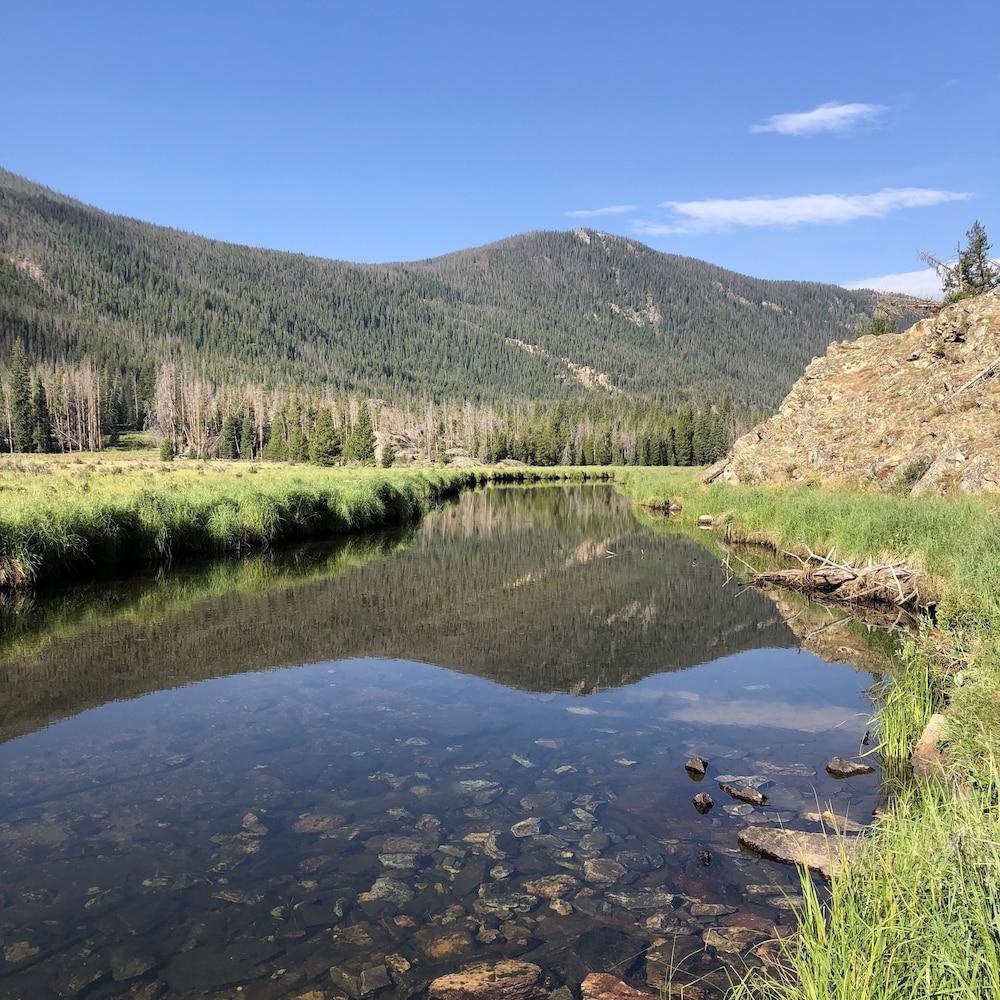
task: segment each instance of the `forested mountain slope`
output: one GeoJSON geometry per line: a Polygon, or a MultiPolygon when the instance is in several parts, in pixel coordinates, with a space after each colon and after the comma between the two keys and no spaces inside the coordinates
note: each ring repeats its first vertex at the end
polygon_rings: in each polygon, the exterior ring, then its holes
{"type": "Polygon", "coordinates": [[[761,281],[693,259],[662,254],[632,240],[587,230],[530,233],[478,248],[419,262],[361,265],[232,245],[109,214],[0,170],[0,354],[21,337],[33,361],[90,359],[125,371],[166,358],[198,358],[210,377],[270,382],[289,381],[396,398],[501,402],[597,394],[655,398],[668,402],[732,396],[742,408],[775,406],[811,358],[823,352],[830,341],[850,336],[860,315],[873,311],[875,295],[816,283],[761,281]]]}

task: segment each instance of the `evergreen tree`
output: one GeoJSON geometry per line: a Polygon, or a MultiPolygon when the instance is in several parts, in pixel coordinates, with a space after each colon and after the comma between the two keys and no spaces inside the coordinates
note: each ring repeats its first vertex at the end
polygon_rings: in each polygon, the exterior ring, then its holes
{"type": "Polygon", "coordinates": [[[381,456],[381,466],[384,468],[390,468],[394,464],[396,456],[391,441],[387,439],[382,447],[381,456]]]}
{"type": "Polygon", "coordinates": [[[40,378],[36,380],[32,402],[32,450],[39,453],[46,453],[53,450],[53,435],[51,418],[43,384],[40,378]]]}
{"type": "Polygon", "coordinates": [[[709,414],[703,410],[695,418],[692,436],[692,462],[696,465],[701,465],[707,463],[709,450],[709,414]]]}
{"type": "Polygon", "coordinates": [[[232,460],[238,458],[238,425],[235,415],[227,415],[222,422],[220,444],[220,458],[232,460]]]}
{"type": "Polygon", "coordinates": [[[332,466],[339,457],[341,450],[341,443],[329,409],[324,406],[320,411],[311,432],[309,440],[309,461],[313,464],[323,466],[332,466]]]}
{"type": "Polygon", "coordinates": [[[254,452],[255,438],[253,425],[249,416],[243,418],[240,432],[239,445],[239,457],[244,460],[252,460],[254,452]]]}
{"type": "Polygon", "coordinates": [[[165,437],[162,441],[160,446],[159,453],[160,460],[166,462],[170,462],[174,460],[175,456],[175,450],[173,442],[170,437],[165,437]]]}
{"type": "Polygon", "coordinates": [[[16,452],[29,452],[32,447],[33,425],[33,410],[31,384],[26,355],[22,344],[19,339],[14,345],[9,359],[10,377],[10,402],[11,412],[12,450],[16,452]]]}
{"type": "Polygon", "coordinates": [[[978,295],[1000,286],[1000,270],[990,257],[991,249],[986,230],[977,219],[967,233],[967,247],[960,255],[958,263],[963,291],[968,295],[978,295]]]}
{"type": "Polygon", "coordinates": [[[289,461],[296,462],[307,462],[309,458],[309,448],[308,439],[303,428],[301,410],[297,401],[293,401],[287,408],[287,424],[289,429],[286,448],[286,456],[289,461]]]}
{"type": "Polygon", "coordinates": [[[367,402],[363,402],[359,409],[358,417],[349,437],[349,448],[345,450],[347,457],[364,465],[374,465],[376,439],[367,402]]]}
{"type": "Polygon", "coordinates": [[[675,420],[674,439],[676,465],[685,466],[693,465],[693,447],[694,419],[693,410],[690,404],[683,404],[678,410],[675,420]]]}

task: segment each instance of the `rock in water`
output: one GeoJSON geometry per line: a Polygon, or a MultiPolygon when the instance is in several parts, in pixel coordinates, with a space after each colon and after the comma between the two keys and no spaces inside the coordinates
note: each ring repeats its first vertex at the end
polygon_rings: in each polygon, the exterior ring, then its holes
{"type": "Polygon", "coordinates": [[[685,769],[692,777],[699,778],[703,777],[706,773],[708,765],[708,761],[698,756],[693,756],[688,758],[684,765],[685,769]]]}
{"type": "Polygon", "coordinates": [[[706,792],[700,792],[693,796],[692,802],[699,813],[704,814],[708,812],[714,805],[714,801],[710,795],[706,792]]]}
{"type": "Polygon", "coordinates": [[[587,859],[584,863],[583,869],[585,878],[588,882],[600,884],[610,884],[616,881],[624,875],[626,870],[621,864],[609,859],[587,859]]]}
{"type": "Polygon", "coordinates": [[[647,1000],[658,995],[646,991],[635,989],[613,975],[600,973],[592,973],[586,977],[581,985],[581,992],[582,1000],[647,1000]]]}
{"type": "Polygon", "coordinates": [[[764,793],[748,786],[739,786],[722,783],[720,786],[721,790],[738,800],[756,806],[762,806],[766,804],[767,798],[764,793]]]}
{"type": "Polygon", "coordinates": [[[535,836],[548,832],[548,825],[545,820],[537,817],[530,817],[516,823],[510,828],[510,832],[517,838],[523,838],[535,836]]]}
{"type": "Polygon", "coordinates": [[[360,977],[360,991],[363,997],[371,996],[392,986],[392,982],[386,965],[378,965],[363,970],[360,977]]]}
{"type": "Polygon", "coordinates": [[[836,778],[846,778],[862,774],[872,773],[875,769],[869,765],[843,759],[839,757],[833,757],[826,766],[826,771],[832,776],[836,778]]]}
{"type": "Polygon", "coordinates": [[[833,834],[804,832],[771,827],[752,826],[741,831],[738,837],[740,845],[768,858],[784,863],[802,865],[821,874],[828,879],[837,874],[845,861],[855,857],[860,847],[860,838],[847,839],[833,834]]]}
{"type": "Polygon", "coordinates": [[[514,960],[505,960],[494,963],[476,963],[458,972],[437,978],[431,982],[428,992],[429,1000],[544,1000],[550,991],[542,985],[542,971],[540,967],[531,963],[514,960]]]}

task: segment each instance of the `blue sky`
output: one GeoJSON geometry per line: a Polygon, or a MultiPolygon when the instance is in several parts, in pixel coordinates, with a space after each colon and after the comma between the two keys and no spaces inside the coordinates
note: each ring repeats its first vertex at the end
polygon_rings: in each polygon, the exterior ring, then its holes
{"type": "Polygon", "coordinates": [[[5,95],[0,165],[103,208],[231,241],[364,261],[420,258],[526,231],[586,225],[636,237],[661,250],[697,256],[758,276],[849,282],[887,274],[919,272],[918,249],[947,254],[977,216],[1000,239],[1000,6],[984,2],[879,4],[843,2],[821,4],[512,2],[189,3],[38,2],[6,8],[0,80],[5,95]]]}

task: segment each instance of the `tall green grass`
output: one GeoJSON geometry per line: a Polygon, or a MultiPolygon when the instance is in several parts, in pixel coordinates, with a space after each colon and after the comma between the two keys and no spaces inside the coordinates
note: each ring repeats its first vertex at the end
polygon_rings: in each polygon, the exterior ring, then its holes
{"type": "Polygon", "coordinates": [[[165,562],[190,554],[254,551],[280,543],[405,524],[416,520],[428,505],[485,482],[511,482],[574,478],[605,478],[603,470],[533,469],[326,470],[299,466],[264,466],[259,469],[221,463],[181,470],[170,466],[138,470],[122,464],[79,470],[67,464],[47,463],[28,471],[0,469],[0,589],[15,590],[54,580],[86,575],[102,568],[122,568],[150,562],[165,562]]]}

